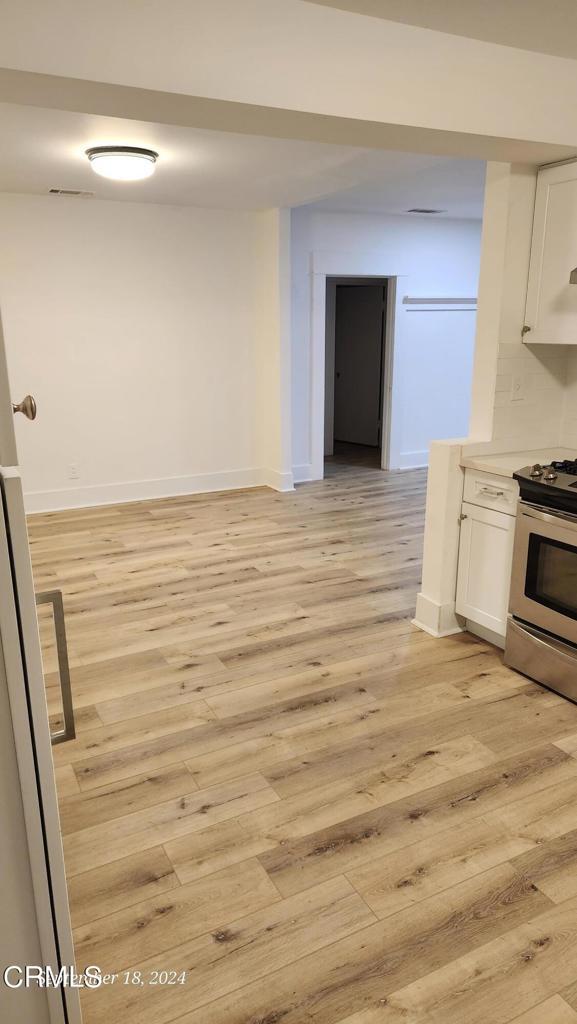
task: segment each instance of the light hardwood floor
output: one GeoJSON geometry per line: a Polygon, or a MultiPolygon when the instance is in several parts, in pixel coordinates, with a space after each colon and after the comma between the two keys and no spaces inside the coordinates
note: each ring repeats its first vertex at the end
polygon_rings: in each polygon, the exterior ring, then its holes
{"type": "MultiPolygon", "coordinates": [[[[54,749],[78,965],[97,964],[107,971],[187,971],[186,983],[168,986],[112,985],[84,995],[85,1024],[507,1024],[577,1024],[577,707],[504,668],[499,652],[465,634],[437,642],[410,625],[419,579],[425,484],[423,471],[390,474],[333,461],[325,481],[282,495],[265,489],[36,516],[29,521],[37,589],[63,589],[79,736],[54,749]]],[[[40,609],[50,712],[58,714],[54,651],[48,611],[40,609]]]]}

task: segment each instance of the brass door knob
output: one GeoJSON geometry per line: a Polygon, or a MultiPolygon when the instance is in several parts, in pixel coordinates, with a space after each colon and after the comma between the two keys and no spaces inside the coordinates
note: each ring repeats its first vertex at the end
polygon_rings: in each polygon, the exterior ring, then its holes
{"type": "Polygon", "coordinates": [[[26,416],[30,420],[35,420],[37,413],[37,408],[35,400],[32,395],[26,395],[24,399],[19,403],[12,406],[14,413],[20,412],[26,416]]]}

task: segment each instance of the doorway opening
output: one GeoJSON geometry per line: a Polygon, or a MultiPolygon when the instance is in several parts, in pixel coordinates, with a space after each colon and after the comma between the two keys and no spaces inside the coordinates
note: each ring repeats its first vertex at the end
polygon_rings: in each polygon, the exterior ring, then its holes
{"type": "Polygon", "coordinates": [[[382,459],[385,387],[387,302],[387,278],[326,277],[325,349],[324,457],[333,462],[381,468],[382,459]]]}

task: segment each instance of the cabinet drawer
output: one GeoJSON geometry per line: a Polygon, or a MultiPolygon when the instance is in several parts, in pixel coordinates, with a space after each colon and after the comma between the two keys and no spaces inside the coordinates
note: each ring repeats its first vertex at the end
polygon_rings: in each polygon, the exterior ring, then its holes
{"type": "Polygon", "coordinates": [[[518,482],[512,479],[467,468],[465,472],[465,480],[463,497],[464,501],[478,506],[512,515],[516,515],[516,510],[519,491],[518,482]]]}

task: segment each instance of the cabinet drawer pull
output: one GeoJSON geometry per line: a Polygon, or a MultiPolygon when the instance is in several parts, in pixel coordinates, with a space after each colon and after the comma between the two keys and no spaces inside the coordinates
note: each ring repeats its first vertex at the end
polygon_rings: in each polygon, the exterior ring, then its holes
{"type": "Polygon", "coordinates": [[[478,488],[480,493],[485,494],[492,497],[500,497],[505,496],[505,491],[487,485],[483,485],[478,488]]]}

